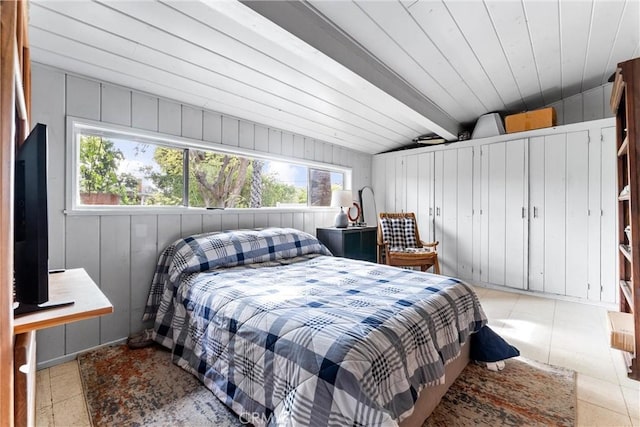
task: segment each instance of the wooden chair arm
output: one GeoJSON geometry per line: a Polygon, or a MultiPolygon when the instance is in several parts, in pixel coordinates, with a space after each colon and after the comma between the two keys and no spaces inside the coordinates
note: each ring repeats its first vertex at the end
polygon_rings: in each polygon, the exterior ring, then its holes
{"type": "Polygon", "coordinates": [[[425,247],[431,247],[436,248],[439,243],[439,241],[431,242],[426,243],[428,242],[421,241],[422,246],[425,247]]]}

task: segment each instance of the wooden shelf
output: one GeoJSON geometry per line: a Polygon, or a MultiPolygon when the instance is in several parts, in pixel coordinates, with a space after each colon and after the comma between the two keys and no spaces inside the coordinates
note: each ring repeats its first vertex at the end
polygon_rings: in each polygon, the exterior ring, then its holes
{"type": "Polygon", "coordinates": [[[619,283],[620,288],[629,306],[633,308],[633,299],[632,282],[624,280],[620,280],[619,283]]]}
{"type": "Polygon", "coordinates": [[[633,353],[635,348],[635,340],[633,322],[634,322],[633,315],[634,314],[614,311],[607,312],[608,326],[610,337],[610,344],[612,348],[628,353],[633,353]]]}
{"type": "Polygon", "coordinates": [[[621,71],[619,68],[616,70],[616,74],[612,89],[611,99],[610,104],[612,112],[617,113],[622,95],[624,90],[625,84],[622,76],[621,71]]]}
{"type": "Polygon", "coordinates": [[[640,252],[640,209],[636,199],[640,193],[640,131],[638,127],[640,121],[640,58],[618,63],[611,95],[611,107],[616,117],[617,153],[617,162],[618,190],[628,186],[628,193],[618,197],[618,238],[624,238],[625,233],[630,245],[619,244],[619,268],[618,277],[624,279],[619,281],[619,312],[610,312],[611,323],[617,323],[617,328],[611,328],[612,343],[616,342],[615,348],[621,349],[626,356],[625,360],[629,378],[640,381],[640,360],[635,352],[635,344],[640,343],[640,260],[637,259],[640,252]],[[630,225],[630,237],[626,225],[630,225]]]}
{"type": "Polygon", "coordinates": [[[629,142],[628,134],[624,139],[624,140],[618,151],[618,156],[622,156],[627,154],[628,152],[628,140],[629,142]]]}
{"type": "Polygon", "coordinates": [[[631,262],[632,261],[631,250],[629,246],[628,245],[620,244],[619,247],[620,252],[624,255],[627,260],[631,262]]]}
{"type": "Polygon", "coordinates": [[[49,275],[49,300],[47,304],[53,304],[61,302],[74,301],[72,305],[44,310],[30,313],[15,318],[13,324],[16,345],[15,354],[15,402],[16,426],[24,426],[33,425],[35,410],[36,346],[35,335],[37,330],[65,324],[113,313],[113,306],[84,269],[73,269],[49,275]]]}
{"type": "Polygon", "coordinates": [[[49,282],[49,303],[68,301],[74,301],[73,305],[27,314],[14,319],[14,335],[30,331],[47,328],[112,313],[113,306],[84,269],[72,269],[61,273],[51,274],[49,282]]]}

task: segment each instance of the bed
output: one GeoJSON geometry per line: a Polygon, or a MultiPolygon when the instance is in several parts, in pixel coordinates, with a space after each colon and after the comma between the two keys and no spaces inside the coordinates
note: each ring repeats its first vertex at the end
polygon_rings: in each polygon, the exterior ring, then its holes
{"type": "Polygon", "coordinates": [[[295,229],[270,228],[258,230],[239,230],[198,235],[179,240],[164,250],[159,259],[145,311],[145,320],[154,320],[154,340],[172,351],[174,363],[196,376],[224,403],[239,415],[241,420],[256,425],[327,426],[357,425],[371,426],[420,425],[468,361],[469,335],[486,325],[487,319],[472,288],[457,279],[333,256],[315,237],[295,229]]]}

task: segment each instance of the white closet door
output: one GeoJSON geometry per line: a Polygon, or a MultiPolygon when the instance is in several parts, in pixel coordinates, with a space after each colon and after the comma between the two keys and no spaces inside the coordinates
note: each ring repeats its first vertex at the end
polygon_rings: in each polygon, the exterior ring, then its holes
{"type": "Polygon", "coordinates": [[[473,240],[472,244],[473,264],[472,268],[473,272],[472,279],[475,281],[480,281],[481,261],[482,248],[481,219],[482,215],[480,215],[481,209],[482,208],[481,201],[482,164],[480,152],[480,146],[473,149],[473,204],[472,208],[473,216],[473,240]]]}
{"type": "Polygon", "coordinates": [[[490,181],[488,176],[489,166],[489,146],[480,146],[480,161],[481,165],[480,182],[480,263],[479,273],[480,281],[485,282],[489,282],[489,193],[489,187],[490,181]]]}
{"type": "Polygon", "coordinates": [[[434,228],[433,224],[434,214],[434,202],[433,198],[434,190],[434,152],[424,153],[413,157],[417,159],[418,168],[417,189],[417,208],[416,213],[419,230],[422,240],[427,241],[434,241],[434,228]]]}
{"type": "Polygon", "coordinates": [[[527,214],[526,216],[528,187],[527,178],[527,139],[506,142],[505,151],[505,234],[505,280],[504,285],[520,289],[527,289],[527,214]]]}
{"type": "Polygon", "coordinates": [[[544,291],[550,293],[565,294],[566,227],[565,223],[566,215],[566,134],[560,134],[545,137],[545,210],[544,221],[545,225],[544,256],[544,270],[545,274],[544,291]]]}
{"type": "Polygon", "coordinates": [[[396,161],[395,157],[390,156],[385,159],[385,164],[386,172],[384,181],[385,195],[384,210],[381,209],[380,212],[396,212],[396,184],[397,176],[402,173],[402,169],[397,170],[396,161]]]}
{"type": "Polygon", "coordinates": [[[566,264],[565,295],[586,298],[588,290],[588,233],[587,233],[589,222],[588,212],[589,208],[588,200],[589,190],[588,185],[589,181],[588,176],[589,131],[569,132],[566,137],[566,264]]]}
{"type": "Polygon", "coordinates": [[[395,158],[395,171],[396,169],[395,177],[396,175],[395,184],[395,199],[394,212],[406,212],[406,192],[407,176],[407,172],[405,164],[405,158],[399,156],[395,158]]]}
{"type": "Polygon", "coordinates": [[[527,176],[527,139],[521,139],[482,146],[482,169],[480,190],[481,220],[481,280],[493,284],[523,289],[527,288],[527,236],[528,232],[526,215],[528,187],[527,176]]]}
{"type": "Polygon", "coordinates": [[[541,292],[544,291],[544,244],[545,238],[544,234],[545,230],[544,221],[544,209],[545,157],[545,137],[534,137],[529,140],[529,229],[528,239],[529,241],[528,284],[528,289],[541,292]]]}
{"type": "Polygon", "coordinates": [[[403,209],[407,212],[412,212],[417,214],[418,208],[418,157],[414,155],[415,156],[405,156],[403,161],[405,172],[405,188],[404,205],[403,209]]]}
{"type": "Polygon", "coordinates": [[[501,285],[505,285],[506,230],[505,228],[506,214],[506,200],[505,196],[506,186],[506,151],[505,142],[492,144],[487,147],[489,160],[488,165],[488,178],[489,182],[488,195],[488,219],[489,223],[488,232],[488,282],[494,284],[501,285]]]}
{"type": "MultiPolygon", "coordinates": [[[[444,247],[438,252],[443,254],[444,264],[443,274],[457,277],[457,246],[456,242],[458,233],[457,226],[458,221],[457,194],[458,185],[457,181],[458,161],[457,156],[458,150],[447,150],[443,152],[443,170],[444,174],[443,185],[443,192],[441,212],[443,219],[443,239],[444,247]]],[[[440,264],[442,269],[443,263],[439,259],[440,264]]]]}
{"type": "Polygon", "coordinates": [[[434,218],[434,239],[440,242],[438,249],[441,253],[443,246],[443,224],[442,207],[444,171],[443,165],[444,151],[436,151],[434,154],[434,212],[433,210],[434,218]]]}
{"type": "Polygon", "coordinates": [[[617,301],[618,277],[617,261],[618,247],[616,227],[617,219],[617,187],[616,183],[617,177],[616,168],[617,156],[615,140],[615,127],[602,129],[602,176],[601,207],[602,211],[601,224],[601,275],[602,291],[601,300],[607,302],[617,301]]]}
{"type": "Polygon", "coordinates": [[[457,150],[457,236],[456,240],[457,250],[457,277],[463,279],[473,279],[473,273],[472,269],[473,263],[473,149],[469,147],[457,150]]]}
{"type": "Polygon", "coordinates": [[[601,297],[601,166],[602,158],[601,154],[602,144],[599,139],[589,143],[589,158],[588,162],[589,176],[588,225],[588,246],[587,250],[588,278],[588,282],[587,299],[595,301],[600,301],[601,297]]]}
{"type": "Polygon", "coordinates": [[[457,232],[457,150],[447,150],[435,152],[435,232],[436,239],[440,242],[438,248],[440,266],[442,275],[457,276],[457,246],[456,242],[457,232]]]}

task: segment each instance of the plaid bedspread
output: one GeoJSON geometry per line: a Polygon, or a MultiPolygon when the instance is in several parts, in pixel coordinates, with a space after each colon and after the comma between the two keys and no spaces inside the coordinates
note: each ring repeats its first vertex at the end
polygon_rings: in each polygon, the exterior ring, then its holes
{"type": "Polygon", "coordinates": [[[155,321],[154,334],[156,341],[171,349],[176,363],[197,376],[216,396],[244,419],[256,425],[297,425],[301,426],[352,425],[370,426],[395,425],[409,415],[421,388],[443,382],[445,365],[458,355],[471,332],[479,330],[487,321],[473,289],[455,279],[364,262],[309,253],[291,258],[276,257],[268,262],[186,274],[173,284],[168,281],[155,321]]]}
{"type": "Polygon", "coordinates": [[[153,319],[162,301],[170,301],[171,295],[183,276],[196,272],[213,270],[218,268],[288,259],[307,254],[316,254],[331,255],[330,251],[312,235],[292,228],[265,228],[267,229],[238,230],[206,233],[187,237],[178,240],[164,250],[160,256],[154,276],[143,318],[144,322],[153,319]]]}

